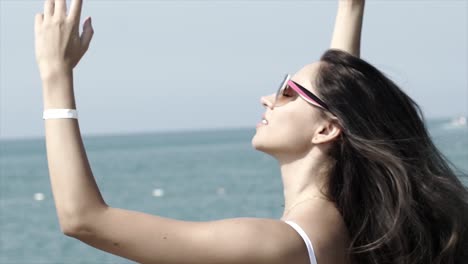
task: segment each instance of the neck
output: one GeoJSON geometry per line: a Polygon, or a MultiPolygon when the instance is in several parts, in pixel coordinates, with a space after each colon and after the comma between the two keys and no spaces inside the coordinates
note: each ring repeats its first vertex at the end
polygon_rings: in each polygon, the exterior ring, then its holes
{"type": "Polygon", "coordinates": [[[333,160],[322,152],[320,149],[313,149],[308,153],[300,157],[293,157],[278,159],[280,167],[284,189],[285,209],[285,213],[289,212],[294,207],[300,203],[309,200],[320,198],[326,199],[327,193],[328,175],[329,169],[333,164],[333,160]]]}

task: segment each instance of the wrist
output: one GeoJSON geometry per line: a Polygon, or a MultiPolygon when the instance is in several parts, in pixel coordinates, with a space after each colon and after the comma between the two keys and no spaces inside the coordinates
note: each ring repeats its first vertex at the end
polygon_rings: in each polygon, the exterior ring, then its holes
{"type": "Polygon", "coordinates": [[[48,83],[52,82],[72,76],[73,72],[70,68],[64,65],[49,65],[46,67],[39,67],[40,75],[41,79],[43,83],[48,82],[48,83]]]}
{"type": "Polygon", "coordinates": [[[43,100],[43,104],[44,110],[51,109],[76,109],[76,105],[74,96],[73,91],[56,91],[50,92],[44,92],[43,100]]]}
{"type": "Polygon", "coordinates": [[[61,69],[62,70],[52,71],[48,72],[48,74],[42,78],[43,91],[44,109],[57,108],[67,108],[74,109],[76,108],[75,103],[73,87],[73,78],[72,71],[68,71],[61,69]]]}

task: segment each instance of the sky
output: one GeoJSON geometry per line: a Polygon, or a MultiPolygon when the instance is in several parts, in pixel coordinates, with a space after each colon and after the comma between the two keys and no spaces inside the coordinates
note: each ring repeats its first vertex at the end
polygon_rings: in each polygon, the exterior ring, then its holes
{"type": "MultiPolygon", "coordinates": [[[[95,34],[88,52],[74,71],[75,93],[82,134],[86,135],[236,128],[254,128],[264,111],[259,96],[274,93],[285,73],[294,73],[306,64],[316,61],[329,46],[338,2],[333,0],[321,1],[266,0],[236,1],[210,0],[200,1],[125,1],[89,0],[83,2],[82,21],[88,16],[92,17],[95,34]]],[[[418,0],[412,1],[368,0],[366,4],[362,41],[361,56],[381,70],[391,78],[421,106],[427,118],[453,117],[468,114],[468,27],[468,0],[418,0]]],[[[41,82],[34,56],[34,15],[42,12],[43,0],[0,0],[0,139],[43,137],[44,130],[41,82]]]]}

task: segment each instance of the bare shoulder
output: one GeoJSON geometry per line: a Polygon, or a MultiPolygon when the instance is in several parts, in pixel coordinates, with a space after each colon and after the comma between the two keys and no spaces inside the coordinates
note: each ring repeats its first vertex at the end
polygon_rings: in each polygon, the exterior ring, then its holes
{"type": "Polygon", "coordinates": [[[307,234],[311,240],[318,263],[329,264],[340,263],[347,263],[347,249],[349,245],[349,238],[347,229],[341,214],[332,202],[320,201],[311,206],[301,208],[301,213],[294,216],[291,219],[301,226],[307,234]]]}

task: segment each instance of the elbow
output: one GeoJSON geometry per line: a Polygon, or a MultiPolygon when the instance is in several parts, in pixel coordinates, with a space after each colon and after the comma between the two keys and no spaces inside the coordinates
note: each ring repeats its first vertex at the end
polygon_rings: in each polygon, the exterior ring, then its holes
{"type": "Polygon", "coordinates": [[[77,237],[79,232],[77,231],[78,229],[74,227],[65,226],[67,227],[61,226],[61,230],[63,234],[69,237],[75,237],[75,238],[77,237]]]}
{"type": "Polygon", "coordinates": [[[85,235],[90,235],[95,228],[94,224],[93,224],[98,217],[98,212],[103,212],[103,210],[92,210],[94,211],[82,212],[63,212],[63,211],[59,213],[59,218],[60,228],[62,233],[67,236],[72,237],[79,239],[81,237],[85,235]]]}
{"type": "Polygon", "coordinates": [[[80,236],[85,230],[89,230],[89,228],[85,227],[88,225],[81,218],[77,216],[73,217],[68,216],[70,217],[59,217],[60,228],[62,233],[67,236],[76,238],[80,236]]]}

